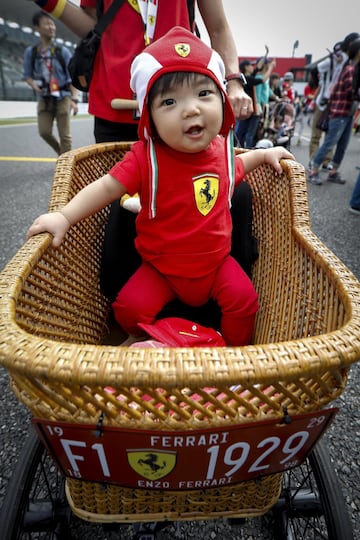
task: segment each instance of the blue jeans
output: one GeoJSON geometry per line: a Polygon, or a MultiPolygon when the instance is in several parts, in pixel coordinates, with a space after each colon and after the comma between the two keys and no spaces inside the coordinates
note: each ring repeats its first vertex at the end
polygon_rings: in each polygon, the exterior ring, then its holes
{"type": "Polygon", "coordinates": [[[319,148],[313,158],[313,164],[316,168],[320,167],[328,153],[336,144],[336,150],[332,160],[332,162],[337,169],[340,165],[342,161],[350,139],[352,131],[353,117],[352,115],[350,116],[330,118],[329,127],[322,145],[319,148]]]}
{"type": "Polygon", "coordinates": [[[359,172],[350,200],[350,206],[353,208],[360,210],[360,174],[359,172]]]}
{"type": "Polygon", "coordinates": [[[260,116],[256,115],[252,115],[251,117],[245,120],[238,120],[236,126],[235,133],[237,140],[238,146],[245,148],[253,148],[256,143],[256,136],[258,127],[260,120],[260,116]]]}

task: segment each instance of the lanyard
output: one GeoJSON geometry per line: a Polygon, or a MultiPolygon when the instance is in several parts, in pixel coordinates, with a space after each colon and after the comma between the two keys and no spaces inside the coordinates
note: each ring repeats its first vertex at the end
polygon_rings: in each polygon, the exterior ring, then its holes
{"type": "Polygon", "coordinates": [[[151,42],[154,36],[157,15],[158,3],[159,0],[137,0],[138,5],[140,12],[144,25],[144,33],[145,45],[149,45],[151,42]]]}
{"type": "Polygon", "coordinates": [[[52,69],[52,58],[51,47],[50,49],[46,49],[40,50],[40,54],[43,60],[44,64],[50,73],[51,75],[52,69]],[[50,56],[47,55],[48,50],[50,50],[50,56]]]}

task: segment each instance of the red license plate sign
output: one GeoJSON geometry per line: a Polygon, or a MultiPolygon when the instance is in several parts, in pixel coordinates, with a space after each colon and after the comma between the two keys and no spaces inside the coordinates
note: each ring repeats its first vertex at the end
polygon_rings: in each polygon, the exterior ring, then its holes
{"type": "Polygon", "coordinates": [[[164,431],[123,429],[103,426],[100,432],[94,425],[74,424],[33,419],[35,426],[46,447],[66,476],[90,481],[112,483],[125,487],[170,490],[180,490],[203,489],[233,484],[292,468],[298,465],[303,461],[334,418],[338,409],[334,408],[291,417],[291,422],[269,420],[242,425],[187,431],[164,431]]]}

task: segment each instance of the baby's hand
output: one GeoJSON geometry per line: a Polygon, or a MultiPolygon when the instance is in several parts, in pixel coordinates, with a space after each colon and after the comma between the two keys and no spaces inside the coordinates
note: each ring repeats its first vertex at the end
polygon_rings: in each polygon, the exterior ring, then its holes
{"type": "Polygon", "coordinates": [[[54,212],[41,215],[37,218],[35,220],[28,230],[27,232],[26,239],[43,232],[48,232],[52,234],[53,238],[52,245],[55,247],[59,247],[71,225],[64,215],[60,212],[54,212]]]}
{"type": "Polygon", "coordinates": [[[280,164],[280,159],[290,159],[295,160],[294,155],[283,147],[281,146],[270,148],[264,150],[264,162],[274,167],[274,168],[280,175],[282,172],[282,168],[280,164]]]}

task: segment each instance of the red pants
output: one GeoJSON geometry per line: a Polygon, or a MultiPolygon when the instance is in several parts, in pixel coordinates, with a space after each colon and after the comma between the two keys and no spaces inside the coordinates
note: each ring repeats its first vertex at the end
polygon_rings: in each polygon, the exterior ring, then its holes
{"type": "Polygon", "coordinates": [[[182,278],[162,275],[151,265],[144,262],[119,292],[113,304],[115,319],[128,334],[141,335],[142,331],[138,328],[137,323],[152,324],[163,307],[176,297],[186,304],[193,306],[200,306],[204,304],[211,298],[217,301],[221,310],[221,333],[227,344],[232,346],[250,344],[253,333],[255,318],[258,307],[257,294],[250,279],[234,259],[229,255],[215,272],[204,277],[198,278],[182,278]]]}

